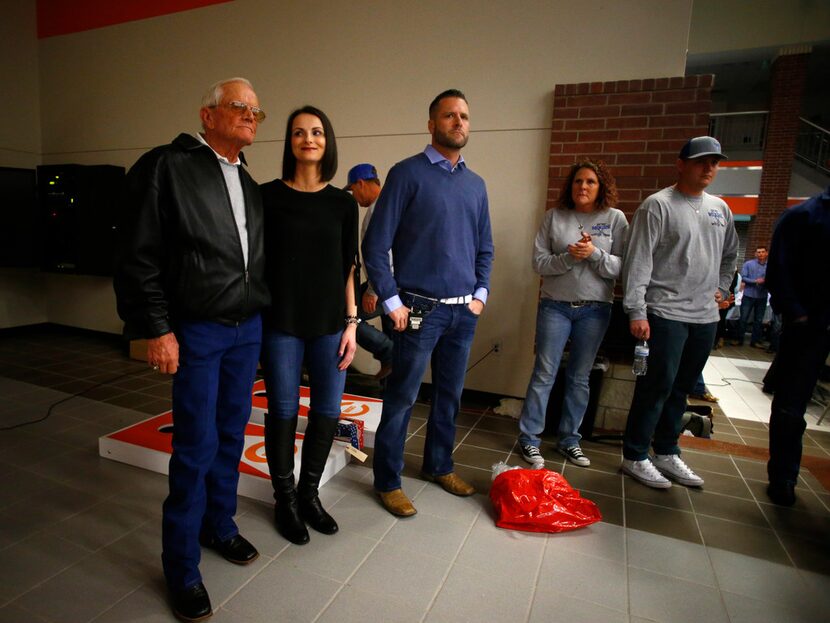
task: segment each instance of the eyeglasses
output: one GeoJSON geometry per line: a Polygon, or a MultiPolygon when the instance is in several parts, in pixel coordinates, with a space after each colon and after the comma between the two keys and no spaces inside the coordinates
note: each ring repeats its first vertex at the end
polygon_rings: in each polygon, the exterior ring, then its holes
{"type": "Polygon", "coordinates": [[[210,107],[225,106],[239,114],[244,114],[249,109],[257,122],[262,122],[266,117],[266,113],[260,108],[248,105],[239,101],[233,101],[223,104],[218,104],[210,107]]]}

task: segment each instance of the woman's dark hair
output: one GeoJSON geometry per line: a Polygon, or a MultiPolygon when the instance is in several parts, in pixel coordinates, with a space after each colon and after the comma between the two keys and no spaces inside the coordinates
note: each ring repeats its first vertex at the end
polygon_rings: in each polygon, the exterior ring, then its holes
{"type": "Polygon", "coordinates": [[[592,160],[586,157],[581,157],[571,168],[560,192],[559,204],[561,208],[574,209],[575,205],[572,196],[572,185],[577,172],[581,169],[586,168],[592,170],[596,175],[599,181],[599,189],[596,201],[597,209],[602,210],[616,206],[618,198],[615,180],[603,160],[592,160]]]}
{"type": "Polygon", "coordinates": [[[295,118],[301,114],[307,114],[317,116],[321,121],[326,141],[326,147],[320,164],[321,168],[321,180],[328,183],[336,174],[338,163],[336,139],[332,124],[327,116],[322,111],[315,107],[307,105],[294,111],[289,115],[286,126],[281,180],[292,180],[295,176],[297,160],[292,151],[291,139],[293,122],[295,118]]]}

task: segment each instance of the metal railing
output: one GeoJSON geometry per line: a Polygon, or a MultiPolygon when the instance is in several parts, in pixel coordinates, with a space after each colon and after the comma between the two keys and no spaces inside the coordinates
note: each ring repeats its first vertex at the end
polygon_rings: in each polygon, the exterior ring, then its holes
{"type": "Polygon", "coordinates": [[[796,158],[825,173],[830,174],[830,131],[812,123],[801,117],[795,151],[796,158]]]}
{"type": "Polygon", "coordinates": [[[720,141],[724,151],[732,150],[749,151],[763,151],[766,137],[768,111],[747,111],[749,112],[726,113],[714,113],[710,115],[709,134],[720,141]]]}
{"type": "MultiPolygon", "coordinates": [[[[714,113],[710,115],[709,134],[720,141],[724,150],[763,151],[765,146],[768,118],[768,111],[750,111],[730,113],[714,113]]],[[[826,174],[830,174],[830,131],[819,126],[801,117],[795,150],[795,158],[826,174]]]]}

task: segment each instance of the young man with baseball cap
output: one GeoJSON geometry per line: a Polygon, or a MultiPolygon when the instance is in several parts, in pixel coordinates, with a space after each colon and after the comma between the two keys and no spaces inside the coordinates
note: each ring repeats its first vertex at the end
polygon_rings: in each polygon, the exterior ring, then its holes
{"type": "Polygon", "coordinates": [[[638,340],[649,340],[650,352],[647,373],[637,379],[624,437],[622,471],[651,488],[669,488],[672,481],[688,486],[702,486],[704,481],[681,460],[678,442],[686,400],[704,366],[712,347],[719,317],[718,302],[727,297],[735,266],[738,241],[731,212],[723,200],[704,192],[717,175],[719,162],[724,159],[719,142],[712,137],[700,136],[689,140],[680,151],[677,163],[677,183],[647,198],[635,212],[623,267],[624,307],[629,316],[631,333],[638,340]]]}
{"type": "MultiPolygon", "coordinates": [[[[358,311],[361,322],[357,327],[356,337],[358,345],[371,353],[381,366],[374,378],[381,380],[391,373],[393,345],[390,335],[392,330],[391,323],[377,305],[378,297],[368,279],[361,284],[361,301],[358,311]],[[380,331],[365,321],[380,316],[384,331],[380,331]]],[[[375,202],[380,193],[381,183],[375,166],[367,162],[353,166],[349,171],[347,184],[344,189],[352,193],[359,206],[367,208],[361,227],[361,239],[363,238],[371,220],[375,202]]]]}

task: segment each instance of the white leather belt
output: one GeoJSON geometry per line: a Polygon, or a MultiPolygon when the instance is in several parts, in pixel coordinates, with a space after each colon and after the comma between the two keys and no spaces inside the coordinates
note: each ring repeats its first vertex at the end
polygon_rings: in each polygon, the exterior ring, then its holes
{"type": "Polygon", "coordinates": [[[411,296],[443,304],[453,305],[460,304],[469,304],[473,299],[473,295],[471,294],[456,297],[442,298],[440,299],[426,296],[412,292],[406,291],[402,291],[411,296]]]}
{"type": "Polygon", "coordinates": [[[473,299],[472,293],[468,295],[448,298],[438,299],[439,303],[451,305],[460,304],[469,304],[473,299]]]}

